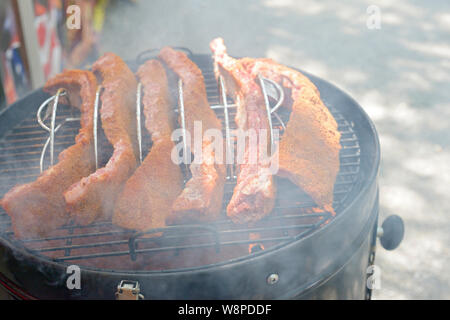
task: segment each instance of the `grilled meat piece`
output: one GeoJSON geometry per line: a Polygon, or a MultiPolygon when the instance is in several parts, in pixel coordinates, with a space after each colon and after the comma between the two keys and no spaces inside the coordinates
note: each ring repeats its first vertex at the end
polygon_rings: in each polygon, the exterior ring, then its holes
{"type": "MultiPolygon", "coordinates": [[[[182,52],[176,51],[166,46],[160,51],[159,58],[163,60],[168,67],[174,71],[183,83],[186,130],[194,137],[194,122],[199,121],[202,125],[202,161],[196,161],[196,156],[194,151],[194,161],[190,167],[192,177],[187,183],[181,194],[174,203],[172,209],[172,213],[166,221],[171,224],[189,221],[206,221],[216,219],[221,211],[226,174],[226,170],[223,159],[217,159],[213,145],[212,139],[204,134],[209,129],[221,130],[221,123],[208,103],[203,76],[200,69],[182,52]]],[[[195,144],[192,140],[191,146],[195,144]]]]}
{"type": "Polygon", "coordinates": [[[153,144],[149,153],[142,163],[127,182],[124,189],[117,202],[113,219],[113,223],[124,228],[144,231],[154,228],[164,227],[166,218],[170,212],[174,201],[181,192],[183,184],[183,177],[180,167],[171,161],[171,152],[175,146],[171,138],[173,130],[173,113],[166,73],[160,62],[156,60],[150,60],[138,69],[138,75],[143,86],[143,109],[145,117],[145,125],[151,136],[153,144]]]}
{"type": "Polygon", "coordinates": [[[81,110],[81,128],[75,139],[75,144],[64,151],[60,154],[58,163],[42,173],[36,181],[14,188],[5,195],[2,201],[2,205],[11,218],[14,232],[18,238],[43,236],[49,232],[69,222],[69,215],[66,210],[63,192],[72,185],[95,170],[95,165],[93,143],[93,113],[97,82],[94,74],[88,71],[70,70],[62,73],[47,82],[43,90],[53,94],[60,88],[64,88],[67,93],[68,102],[81,110]]]}
{"type": "Polygon", "coordinates": [[[270,167],[270,161],[262,161],[268,157],[270,129],[263,95],[260,88],[255,79],[242,65],[239,61],[228,56],[223,40],[219,38],[212,41],[210,46],[214,56],[216,76],[222,75],[226,83],[227,91],[231,93],[237,105],[236,121],[238,128],[249,132],[253,131],[256,135],[256,139],[247,139],[243,161],[239,166],[239,172],[236,186],[227,208],[227,215],[236,223],[244,223],[255,222],[270,213],[274,206],[276,189],[270,167]]]}
{"type": "Polygon", "coordinates": [[[113,223],[121,227],[140,231],[144,231],[155,228],[161,228],[166,225],[165,221],[167,216],[170,212],[174,201],[181,192],[183,183],[183,176],[179,167],[171,161],[171,153],[174,147],[173,142],[169,136],[164,136],[154,142],[150,152],[139,167],[127,182],[116,204],[115,212],[113,218],[113,223]]]}
{"type": "Polygon", "coordinates": [[[136,153],[134,144],[136,139],[135,112],[135,102],[137,83],[134,75],[122,59],[115,54],[107,53],[93,65],[93,70],[96,76],[100,79],[103,90],[101,97],[102,105],[100,111],[102,127],[108,140],[114,148],[113,154],[105,166],[72,186],[64,193],[67,207],[76,223],[83,225],[89,224],[97,220],[103,220],[111,217],[116,199],[128,178],[132,175],[136,167],[136,153]]]}
{"type": "Polygon", "coordinates": [[[245,69],[256,78],[260,74],[265,77],[277,82],[285,88],[290,94],[291,99],[286,101],[284,106],[292,110],[285,132],[281,140],[278,152],[279,162],[279,176],[287,178],[306,192],[316,203],[320,207],[330,212],[334,212],[332,207],[334,183],[340,167],[339,154],[341,147],[338,126],[333,116],[321,100],[319,91],[311,81],[301,73],[285,66],[279,64],[270,59],[257,59],[245,58],[240,60],[245,69]]]}

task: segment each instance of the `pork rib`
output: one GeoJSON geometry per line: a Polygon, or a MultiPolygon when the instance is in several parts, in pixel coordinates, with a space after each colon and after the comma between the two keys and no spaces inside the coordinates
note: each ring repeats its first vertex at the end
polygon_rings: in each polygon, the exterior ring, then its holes
{"type": "Polygon", "coordinates": [[[109,219],[112,215],[116,198],[121,191],[126,181],[133,173],[136,167],[135,139],[136,135],[135,118],[135,100],[137,85],[135,77],[123,60],[115,54],[107,53],[93,64],[93,70],[96,76],[100,79],[103,90],[101,97],[102,105],[100,111],[102,127],[108,140],[114,148],[114,152],[105,167],[97,170],[92,174],[69,188],[64,194],[67,207],[76,223],[83,225],[89,224],[97,220],[109,219]]]}
{"type": "Polygon", "coordinates": [[[221,130],[221,123],[208,103],[203,76],[200,69],[182,52],[176,51],[169,47],[161,49],[159,56],[169,68],[173,70],[183,82],[184,102],[186,129],[194,139],[194,122],[199,121],[202,125],[202,162],[198,164],[194,156],[194,161],[190,167],[192,177],[186,184],[185,188],[173,204],[172,213],[167,219],[167,223],[179,223],[189,221],[206,221],[215,219],[219,216],[222,206],[223,192],[226,175],[226,171],[223,159],[217,161],[212,139],[204,135],[206,130],[213,129],[221,130]]]}
{"type": "Polygon", "coordinates": [[[276,189],[270,167],[270,161],[262,161],[268,154],[269,149],[267,136],[271,134],[263,94],[255,79],[243,66],[239,61],[228,56],[223,40],[219,38],[212,41],[210,45],[214,57],[216,76],[222,75],[225,81],[228,92],[232,95],[237,105],[236,121],[238,128],[248,132],[253,130],[257,139],[253,140],[256,146],[250,146],[251,140],[247,139],[243,162],[239,164],[239,172],[236,186],[227,208],[227,214],[235,223],[244,223],[255,222],[271,212],[274,206],[276,189]],[[255,153],[256,149],[257,159],[253,161],[255,153]],[[265,141],[261,139],[265,136],[265,141]]]}
{"type": "Polygon", "coordinates": [[[14,188],[5,195],[2,201],[2,205],[12,220],[13,230],[18,238],[42,236],[67,223],[70,217],[66,210],[63,192],[74,183],[87,176],[95,170],[92,127],[93,112],[97,82],[94,74],[88,71],[68,70],[58,75],[46,83],[44,90],[52,94],[62,87],[66,90],[69,104],[81,110],[81,128],[75,139],[75,144],[67,149],[60,153],[58,163],[42,173],[36,181],[14,188]]]}
{"type": "Polygon", "coordinates": [[[240,60],[244,66],[255,78],[260,74],[265,77],[277,82],[290,92],[290,98],[284,106],[292,109],[289,121],[279,147],[279,176],[287,178],[306,192],[316,203],[319,207],[330,212],[334,212],[332,207],[334,183],[340,167],[339,152],[341,148],[340,141],[340,135],[336,121],[328,109],[321,100],[319,91],[311,81],[300,72],[279,64],[270,59],[257,59],[245,58],[240,60]]]}
{"type": "Polygon", "coordinates": [[[171,211],[173,202],[182,191],[183,177],[180,167],[171,161],[171,152],[175,146],[171,138],[173,127],[173,113],[166,73],[160,62],[156,60],[150,60],[138,69],[138,76],[143,86],[143,102],[145,119],[145,125],[151,136],[153,144],[150,152],[139,167],[127,182],[117,202],[113,219],[113,223],[124,228],[144,231],[154,228],[164,227],[166,218],[171,211]]]}

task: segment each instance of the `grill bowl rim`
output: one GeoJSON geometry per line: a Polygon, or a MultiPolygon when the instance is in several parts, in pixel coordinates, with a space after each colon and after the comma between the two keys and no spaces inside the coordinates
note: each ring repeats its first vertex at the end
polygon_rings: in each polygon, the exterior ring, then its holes
{"type": "MultiPolygon", "coordinates": [[[[347,211],[357,202],[361,195],[365,194],[372,185],[372,181],[376,179],[379,171],[381,155],[379,137],[374,124],[366,112],[357,101],[342,89],[329,81],[297,68],[290,67],[303,73],[318,87],[323,99],[327,90],[335,90],[342,98],[346,106],[350,105],[357,108],[353,112],[358,114],[370,126],[364,130],[373,138],[373,153],[376,157],[372,159],[373,164],[362,182],[361,187],[355,195],[348,199],[340,211],[328,224],[317,229],[300,239],[276,245],[267,250],[261,251],[250,256],[243,256],[213,264],[190,268],[172,269],[159,271],[119,270],[81,266],[82,270],[85,272],[102,273],[114,273],[114,275],[147,275],[178,274],[191,273],[197,271],[202,272],[206,270],[228,266],[233,266],[242,263],[247,263],[259,259],[264,258],[283,248],[288,248],[304,240],[315,236],[320,233],[327,232],[331,224],[345,216],[347,211]]],[[[38,260],[37,262],[45,263],[58,268],[64,268],[72,264],[69,262],[59,262],[40,254],[36,254],[31,250],[20,244],[18,246],[14,244],[14,240],[6,238],[0,233],[0,243],[25,257],[38,260]]],[[[15,106],[19,105],[28,97],[42,91],[42,89],[37,89],[12,105],[8,109],[3,111],[1,116],[7,111],[11,112],[15,106]]],[[[197,54],[196,57],[208,56],[207,55],[197,54]]],[[[356,129],[355,134],[360,133],[361,129],[356,129]]],[[[340,107],[336,110],[342,111],[340,107]]],[[[360,156],[364,156],[363,151],[360,156]]]]}

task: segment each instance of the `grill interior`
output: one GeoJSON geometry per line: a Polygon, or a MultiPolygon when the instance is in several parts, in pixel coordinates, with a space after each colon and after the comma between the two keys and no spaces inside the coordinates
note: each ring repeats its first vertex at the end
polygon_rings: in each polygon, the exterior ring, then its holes
{"type": "MultiPolygon", "coordinates": [[[[332,214],[314,209],[314,204],[308,196],[285,179],[277,179],[278,193],[274,211],[268,216],[252,226],[236,225],[226,218],[225,207],[232,195],[234,181],[226,183],[222,219],[206,225],[180,225],[148,232],[163,232],[162,236],[152,238],[116,227],[109,222],[99,222],[88,226],[66,225],[45,238],[16,240],[11,229],[11,221],[4,211],[0,208],[0,236],[6,238],[19,247],[24,247],[36,255],[59,262],[106,270],[157,271],[193,269],[242,259],[275,249],[306,236],[333,219],[332,214]]],[[[35,180],[39,174],[39,160],[42,148],[49,135],[38,125],[35,113],[31,113],[17,126],[11,129],[0,141],[0,197],[13,186],[35,180]]],[[[360,177],[360,145],[352,123],[344,118],[333,106],[327,105],[338,123],[341,134],[340,170],[334,188],[334,209],[338,215],[359,185],[360,177]]],[[[200,56],[191,57],[203,71],[209,101],[211,105],[220,105],[220,98],[211,60],[200,56]]],[[[79,128],[79,122],[68,122],[56,133],[55,148],[56,154],[73,144],[73,140],[79,128]]],[[[76,109],[62,105],[58,108],[57,123],[78,115],[76,109]]],[[[104,155],[103,163],[106,162],[112,149],[107,143],[101,143],[99,152],[104,155]]],[[[143,150],[148,152],[150,138],[143,129],[143,150]]],[[[282,120],[287,124],[289,114],[281,109],[279,113],[282,120]]],[[[283,133],[282,128],[275,116],[272,124],[283,133]]],[[[223,109],[216,109],[216,113],[223,122],[224,118],[223,109]]],[[[234,125],[234,109],[229,109],[231,125],[234,125]]],[[[36,100],[36,109],[43,102],[36,100]]],[[[100,141],[106,140],[99,135],[100,141]]]]}

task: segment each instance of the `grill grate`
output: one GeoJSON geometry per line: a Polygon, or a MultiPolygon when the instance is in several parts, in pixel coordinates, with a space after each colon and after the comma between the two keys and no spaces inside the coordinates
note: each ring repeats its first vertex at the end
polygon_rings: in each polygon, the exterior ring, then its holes
{"type": "MultiPolygon", "coordinates": [[[[277,180],[279,191],[273,213],[251,227],[235,225],[225,217],[218,221],[205,225],[175,226],[140,234],[118,228],[109,222],[101,222],[86,226],[69,225],[61,228],[48,237],[17,240],[12,232],[10,219],[0,208],[0,236],[6,238],[38,255],[61,262],[77,263],[82,266],[107,269],[113,264],[115,270],[168,270],[194,268],[240,259],[270,251],[306,236],[333,219],[329,212],[320,212],[313,208],[314,204],[308,196],[285,180],[277,180]],[[257,243],[263,249],[256,252],[249,251],[249,245],[257,243]],[[160,237],[148,237],[148,233],[154,233],[164,231],[160,237]]],[[[36,179],[40,172],[39,161],[42,148],[49,136],[37,123],[35,114],[31,114],[0,140],[0,197],[16,184],[26,183],[36,179]]],[[[341,136],[340,170],[335,185],[333,206],[338,215],[350,196],[357,187],[360,173],[360,146],[351,122],[347,121],[338,111],[329,106],[330,110],[338,123],[341,136]]],[[[212,106],[220,104],[220,96],[210,60],[198,59],[194,56],[194,60],[203,71],[209,101],[212,106]]],[[[58,130],[54,143],[55,155],[71,145],[79,127],[78,122],[68,122],[58,130]]],[[[73,108],[61,105],[56,116],[56,123],[60,123],[66,118],[79,116],[73,108]]],[[[234,185],[233,181],[228,181],[225,188],[224,209],[231,196],[234,185]]],[[[148,134],[143,129],[143,158],[149,148],[148,134]]],[[[289,113],[280,109],[278,113],[281,119],[287,124],[289,113]]],[[[273,118],[273,127],[279,129],[282,136],[283,128],[278,119],[273,118]]],[[[215,110],[219,118],[224,121],[223,110],[215,110]]],[[[104,143],[100,143],[100,150],[104,151],[111,147],[104,143]]],[[[229,118],[234,119],[235,109],[229,109],[229,118]]]]}

